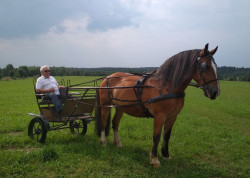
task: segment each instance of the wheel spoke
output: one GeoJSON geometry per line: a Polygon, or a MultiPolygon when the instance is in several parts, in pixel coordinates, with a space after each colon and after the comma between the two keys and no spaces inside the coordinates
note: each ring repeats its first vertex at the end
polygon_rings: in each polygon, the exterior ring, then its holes
{"type": "Polygon", "coordinates": [[[80,134],[85,135],[87,130],[87,124],[83,121],[85,120],[78,120],[76,121],[71,121],[70,125],[70,129],[73,134],[80,134]]]}
{"type": "Polygon", "coordinates": [[[43,123],[40,119],[41,118],[36,118],[32,119],[32,120],[29,125],[28,135],[34,140],[40,142],[44,142],[46,137],[46,130],[43,123]]]}
{"type": "Polygon", "coordinates": [[[34,126],[35,130],[37,130],[39,128],[40,124],[39,123],[35,123],[34,126]]]}
{"type": "Polygon", "coordinates": [[[33,126],[33,133],[35,133],[37,128],[36,127],[36,122],[33,126]]]}
{"type": "Polygon", "coordinates": [[[37,135],[37,134],[38,133],[34,132],[33,131],[32,136],[37,135]]]}

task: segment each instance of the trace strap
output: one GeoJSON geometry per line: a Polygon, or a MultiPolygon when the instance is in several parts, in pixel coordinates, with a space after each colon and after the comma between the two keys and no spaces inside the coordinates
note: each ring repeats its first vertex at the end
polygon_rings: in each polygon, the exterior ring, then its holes
{"type": "Polygon", "coordinates": [[[148,104],[154,103],[157,102],[164,100],[175,98],[184,98],[185,96],[185,92],[181,92],[177,93],[170,93],[157,96],[153,98],[148,99],[146,102],[148,104]]]}

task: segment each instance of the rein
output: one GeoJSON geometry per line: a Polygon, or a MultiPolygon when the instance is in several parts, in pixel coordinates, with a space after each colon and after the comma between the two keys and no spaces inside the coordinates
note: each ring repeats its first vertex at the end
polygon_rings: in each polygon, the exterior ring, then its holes
{"type": "Polygon", "coordinates": [[[202,89],[207,88],[208,84],[218,80],[222,80],[220,79],[216,79],[218,78],[211,80],[207,82],[206,81],[202,81],[205,83],[201,86],[199,86],[198,83],[196,83],[190,82],[189,85],[194,87],[202,89]]]}

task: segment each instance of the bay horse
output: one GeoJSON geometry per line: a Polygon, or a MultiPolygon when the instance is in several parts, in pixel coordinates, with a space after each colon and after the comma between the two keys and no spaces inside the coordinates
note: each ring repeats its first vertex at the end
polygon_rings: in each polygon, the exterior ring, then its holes
{"type": "Polygon", "coordinates": [[[197,83],[197,87],[203,89],[205,96],[213,100],[220,94],[220,89],[217,74],[217,66],[214,60],[213,55],[216,53],[218,46],[214,49],[210,51],[208,49],[208,44],[206,44],[204,49],[198,49],[183,51],[173,56],[167,60],[156,70],[144,76],[127,73],[117,72],[108,76],[101,82],[100,87],[109,87],[109,89],[103,89],[99,90],[100,118],[96,120],[97,126],[97,133],[100,138],[99,142],[104,146],[108,144],[106,138],[107,134],[106,131],[108,120],[111,109],[109,106],[114,106],[116,111],[112,123],[114,135],[113,143],[118,147],[122,147],[118,131],[119,124],[122,117],[123,113],[137,117],[153,117],[153,145],[150,154],[150,164],[156,167],[160,167],[160,163],[158,159],[157,152],[158,143],[159,143],[163,126],[164,128],[163,142],[161,150],[162,156],[165,158],[170,158],[168,146],[172,128],[176,120],[177,116],[182,110],[184,103],[185,90],[193,78],[197,83]],[[129,87],[132,86],[138,86],[139,83],[139,87],[129,87]]]}

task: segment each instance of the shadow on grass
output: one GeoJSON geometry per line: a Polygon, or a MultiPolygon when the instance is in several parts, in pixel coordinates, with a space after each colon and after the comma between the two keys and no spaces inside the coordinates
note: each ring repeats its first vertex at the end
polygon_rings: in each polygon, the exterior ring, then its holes
{"type": "MultiPolygon", "coordinates": [[[[115,172],[118,171],[119,176],[123,176],[122,172],[125,172],[126,176],[129,172],[129,175],[152,176],[177,176],[184,177],[188,176],[197,177],[220,177],[233,176],[228,173],[215,166],[208,163],[201,162],[194,158],[189,157],[183,153],[178,155],[174,155],[172,159],[168,160],[164,160],[160,155],[159,157],[162,167],[158,169],[159,168],[153,168],[149,163],[149,152],[151,147],[136,144],[125,145],[124,144],[122,148],[118,148],[112,144],[112,136],[108,137],[108,147],[102,147],[98,142],[98,136],[93,136],[87,135],[85,136],[72,136],[64,138],[49,139],[45,145],[57,145],[58,148],[60,148],[59,153],[61,160],[66,154],[71,155],[75,154],[83,160],[94,162],[92,166],[87,169],[93,170],[98,167],[98,171],[111,171],[115,172]]],[[[76,166],[80,167],[82,166],[80,163],[76,166]]],[[[159,151],[161,146],[159,145],[159,151]]]]}

